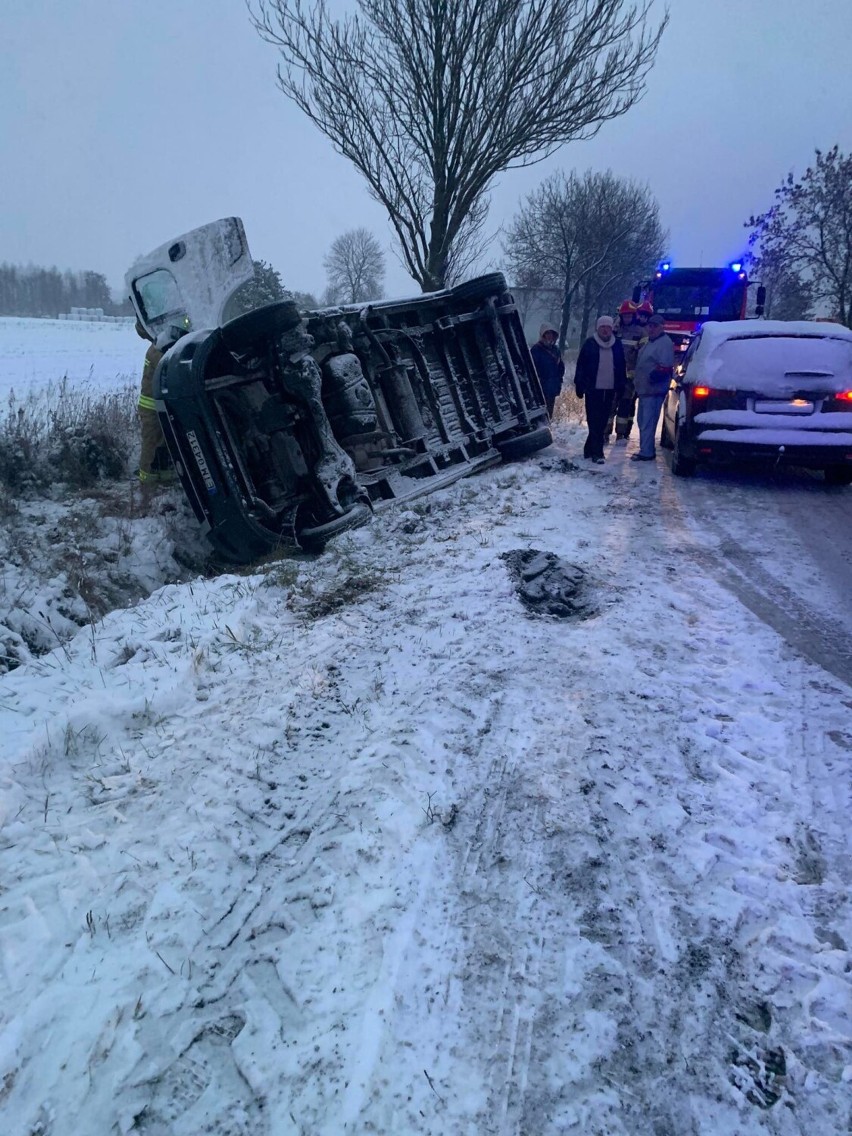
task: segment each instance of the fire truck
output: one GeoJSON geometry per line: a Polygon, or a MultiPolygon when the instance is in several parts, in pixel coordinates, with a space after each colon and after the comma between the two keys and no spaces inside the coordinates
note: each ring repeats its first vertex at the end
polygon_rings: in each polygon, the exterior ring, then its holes
{"type": "MultiPolygon", "coordinates": [[[[674,267],[667,260],[659,265],[652,279],[640,282],[633,291],[633,299],[637,302],[645,298],[652,303],[655,312],[665,318],[665,330],[672,339],[678,353],[685,351],[690,339],[701,325],[708,321],[732,321],[746,318],[748,303],[748,290],[751,284],[743,263],[737,260],[724,267],[674,267]]],[[[757,286],[755,316],[762,316],[765,304],[765,288],[757,286]]]]}

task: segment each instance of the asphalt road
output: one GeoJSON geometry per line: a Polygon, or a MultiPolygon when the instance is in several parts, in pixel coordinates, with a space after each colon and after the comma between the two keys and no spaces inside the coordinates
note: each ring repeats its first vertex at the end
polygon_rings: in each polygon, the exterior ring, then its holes
{"type": "Polygon", "coordinates": [[[798,652],[852,686],[852,487],[828,487],[820,474],[797,469],[772,473],[743,470],[701,470],[694,479],[671,478],[666,454],[661,491],[669,507],[663,511],[669,525],[690,530],[695,554],[733,594],[798,652]]]}

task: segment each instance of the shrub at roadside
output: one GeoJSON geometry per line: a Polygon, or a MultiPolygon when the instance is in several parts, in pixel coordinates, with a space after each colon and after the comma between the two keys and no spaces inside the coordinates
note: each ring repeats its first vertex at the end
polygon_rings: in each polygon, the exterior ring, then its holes
{"type": "Polygon", "coordinates": [[[100,480],[121,478],[130,472],[131,458],[138,450],[138,429],[136,415],[137,388],[130,385],[119,391],[94,392],[90,389],[75,389],[64,379],[58,384],[18,400],[12,392],[0,421],[0,485],[14,492],[43,489],[60,482],[73,489],[88,488],[100,480]]]}

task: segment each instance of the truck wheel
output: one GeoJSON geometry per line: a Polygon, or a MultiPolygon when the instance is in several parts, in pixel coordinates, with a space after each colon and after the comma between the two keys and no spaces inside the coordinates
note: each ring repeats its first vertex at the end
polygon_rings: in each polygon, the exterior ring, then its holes
{"type": "Polygon", "coordinates": [[[354,505],[350,510],[343,515],[322,524],[303,528],[297,532],[298,542],[305,551],[317,553],[322,552],[329,540],[345,532],[361,526],[367,522],[373,514],[367,505],[358,503],[354,505]]]}
{"type": "Polygon", "coordinates": [[[674,438],[671,468],[673,475],[686,478],[691,477],[695,474],[696,464],[693,459],[685,457],[682,453],[680,431],[678,430],[674,438]]]}
{"type": "Polygon", "coordinates": [[[549,427],[540,427],[529,433],[496,442],[495,447],[504,461],[513,461],[522,459],[552,444],[552,436],[549,427]]]}
{"type": "Polygon", "coordinates": [[[847,486],[852,484],[852,469],[834,466],[826,468],[824,472],[824,477],[826,484],[837,486],[847,486]]]}
{"type": "Polygon", "coordinates": [[[301,322],[302,316],[296,304],[291,301],[279,301],[255,309],[231,320],[224,324],[221,329],[222,338],[228,350],[238,355],[254,351],[263,343],[293,329],[301,322]]]}
{"type": "Polygon", "coordinates": [[[507,292],[507,283],[503,274],[498,272],[477,277],[451,288],[451,294],[454,300],[480,300],[493,296],[498,297],[507,292]]]}

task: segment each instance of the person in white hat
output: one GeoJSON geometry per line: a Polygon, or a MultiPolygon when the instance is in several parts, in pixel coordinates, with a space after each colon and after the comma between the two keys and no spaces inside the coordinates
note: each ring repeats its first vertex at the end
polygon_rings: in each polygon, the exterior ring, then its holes
{"type": "Polygon", "coordinates": [[[588,435],[584,448],[584,457],[597,464],[603,464],[605,460],[603,451],[605,429],[613,407],[623,392],[626,384],[626,367],[624,351],[621,342],[614,336],[614,321],[612,317],[605,315],[598,318],[594,333],[582,345],[577,361],[574,379],[576,394],[585,400],[588,435]]]}

